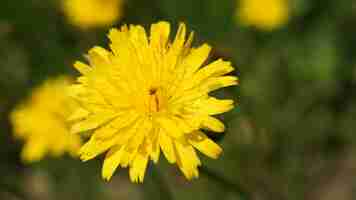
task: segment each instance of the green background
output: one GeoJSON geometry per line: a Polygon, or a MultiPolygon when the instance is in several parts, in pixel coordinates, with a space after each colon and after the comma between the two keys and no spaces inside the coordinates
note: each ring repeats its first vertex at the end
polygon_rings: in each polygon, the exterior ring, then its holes
{"type": "Polygon", "coordinates": [[[59,7],[59,0],[2,0],[0,8],[0,200],[58,200],[62,199],[89,200],[192,199],[215,200],[254,199],[258,200],[343,199],[356,199],[356,159],[354,155],[356,122],[356,2],[352,0],[290,0],[291,14],[289,24],[270,33],[239,25],[234,19],[237,1],[229,0],[127,0],[124,7],[124,18],[114,26],[118,27],[123,24],[140,24],[146,27],[159,20],[167,20],[175,26],[181,21],[187,23],[189,29],[196,32],[195,44],[206,42],[213,46],[212,59],[221,58],[232,61],[241,80],[240,86],[222,90],[215,95],[233,98],[238,102],[238,108],[222,116],[227,126],[227,131],[221,135],[207,133],[224,148],[224,154],[216,161],[202,156],[203,166],[200,178],[188,183],[174,165],[168,165],[162,156],[158,166],[149,165],[144,184],[130,184],[126,169],[119,170],[110,182],[104,182],[100,176],[102,157],[85,163],[66,157],[56,159],[50,158],[31,165],[23,165],[19,159],[22,142],[12,139],[12,128],[7,115],[19,101],[28,95],[32,88],[46,79],[63,73],[76,74],[71,65],[76,60],[84,60],[82,55],[95,45],[108,46],[107,34],[109,27],[84,32],[68,24],[59,7]]]}

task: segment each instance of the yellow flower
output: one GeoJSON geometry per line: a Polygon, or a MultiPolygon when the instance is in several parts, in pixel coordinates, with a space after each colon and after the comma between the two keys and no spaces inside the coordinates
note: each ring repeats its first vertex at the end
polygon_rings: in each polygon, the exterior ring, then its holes
{"type": "Polygon", "coordinates": [[[90,50],[88,55],[89,65],[77,61],[74,66],[83,75],[78,78],[78,83],[73,85],[70,89],[71,96],[77,100],[81,106],[71,117],[72,120],[83,120],[72,127],[71,132],[76,133],[91,131],[92,135],[89,140],[80,150],[81,160],[87,161],[107,151],[102,170],[102,177],[109,181],[117,167],[129,167],[129,174],[132,182],[143,182],[145,172],[149,159],[158,162],[161,150],[170,163],[176,163],[187,179],[198,177],[198,167],[201,163],[196,153],[195,149],[212,158],[217,158],[223,150],[205,135],[200,129],[206,129],[218,132],[224,132],[224,124],[217,119],[211,116],[225,112],[233,108],[233,101],[217,99],[208,95],[211,91],[224,87],[236,85],[238,81],[237,77],[226,75],[234,70],[230,63],[220,59],[202,68],[212,47],[206,44],[196,48],[191,48],[193,33],[186,39],[186,28],[184,24],[180,25],[173,43],[169,41],[170,24],[166,22],[159,22],[151,26],[149,38],[142,26],[123,26],[120,30],[112,29],[109,34],[111,52],[98,46],[90,50]]]}
{"type": "Polygon", "coordinates": [[[240,0],[240,9],[236,13],[237,18],[244,24],[254,26],[260,29],[268,31],[278,28],[287,23],[289,16],[289,9],[288,0],[240,0]]]}
{"type": "Polygon", "coordinates": [[[103,26],[109,26],[116,22],[115,21],[120,19],[122,15],[122,0],[63,0],[63,8],[64,12],[67,16],[68,20],[73,24],[83,29],[85,29],[103,26]]]}
{"type": "Polygon", "coordinates": [[[15,109],[10,116],[14,129],[15,138],[16,137],[25,141],[21,156],[24,162],[32,162],[40,160],[47,154],[55,156],[59,156],[66,152],[68,152],[75,156],[81,144],[80,137],[77,135],[70,135],[66,120],[72,111],[75,102],[70,102],[66,94],[67,88],[70,85],[68,77],[60,77],[54,80],[48,80],[40,87],[33,90],[32,95],[24,102],[15,108],[15,109]]]}

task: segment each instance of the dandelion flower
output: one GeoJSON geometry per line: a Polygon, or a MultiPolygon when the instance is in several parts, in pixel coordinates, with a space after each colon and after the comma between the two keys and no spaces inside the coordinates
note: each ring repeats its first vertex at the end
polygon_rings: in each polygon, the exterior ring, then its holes
{"type": "Polygon", "coordinates": [[[122,0],[88,0],[82,1],[84,0],[63,0],[63,8],[64,12],[67,16],[68,20],[74,25],[84,29],[99,27],[104,26],[109,26],[111,25],[121,18],[122,14],[122,0]]]}
{"type": "Polygon", "coordinates": [[[240,9],[237,10],[236,15],[239,21],[244,24],[254,26],[262,30],[270,31],[280,27],[287,23],[289,16],[289,9],[288,0],[240,0],[240,9]]]}
{"type": "Polygon", "coordinates": [[[79,153],[82,160],[87,161],[102,153],[107,152],[103,163],[102,176],[108,181],[119,166],[123,168],[129,167],[129,175],[132,182],[143,182],[145,172],[149,159],[157,164],[161,151],[170,163],[176,163],[187,179],[198,177],[198,166],[202,165],[197,155],[196,150],[212,158],[218,158],[222,150],[219,146],[207,137],[200,129],[206,129],[218,132],[224,132],[224,124],[212,116],[226,112],[233,108],[233,100],[222,100],[209,96],[210,92],[220,88],[235,85],[239,82],[236,76],[226,75],[234,70],[230,62],[219,59],[206,66],[202,67],[211,49],[210,45],[204,44],[197,48],[191,48],[193,33],[186,40],[186,26],[181,23],[173,42],[169,41],[170,29],[170,24],[166,22],[160,22],[151,25],[149,37],[142,26],[123,26],[120,30],[112,29],[108,36],[111,42],[110,47],[111,51],[98,47],[92,48],[88,54],[89,65],[78,61],[73,65],[81,74],[76,84],[70,87],[70,95],[82,105],[71,115],[71,120],[82,120],[72,126],[71,133],[92,132],[91,138],[81,148],[79,153]]]}
{"type": "Polygon", "coordinates": [[[15,108],[15,109],[10,116],[12,124],[13,124],[15,137],[24,141],[25,143],[21,155],[23,161],[28,162],[32,162],[40,160],[47,154],[54,156],[59,156],[67,152],[75,155],[81,144],[80,137],[77,135],[70,135],[66,120],[71,113],[75,102],[69,103],[69,101],[73,101],[66,96],[67,87],[70,85],[68,77],[61,77],[56,79],[47,81],[40,87],[34,89],[31,96],[24,102],[15,108]]]}

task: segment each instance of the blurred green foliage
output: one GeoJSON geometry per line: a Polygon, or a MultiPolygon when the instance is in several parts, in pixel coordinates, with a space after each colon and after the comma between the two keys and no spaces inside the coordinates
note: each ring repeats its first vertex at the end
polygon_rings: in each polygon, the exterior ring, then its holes
{"type": "MultiPolygon", "coordinates": [[[[74,60],[81,59],[90,47],[97,45],[107,46],[106,34],[109,27],[83,32],[68,24],[59,7],[60,0],[4,0],[0,7],[0,125],[1,129],[0,140],[0,199],[75,199],[79,200],[102,199],[205,199],[240,199],[240,190],[246,193],[245,199],[322,199],[321,189],[329,187],[325,184],[342,169],[338,164],[354,153],[356,122],[356,2],[352,0],[291,0],[292,17],[288,25],[272,32],[261,32],[252,28],[240,26],[234,19],[238,1],[230,0],[217,1],[213,0],[126,0],[124,18],[115,25],[142,24],[146,27],[159,20],[167,20],[175,25],[181,21],[186,22],[190,30],[196,31],[196,44],[206,42],[214,46],[213,59],[220,57],[233,61],[241,80],[241,86],[227,89],[217,94],[231,97],[238,101],[238,108],[224,116],[228,129],[222,136],[212,135],[224,148],[224,155],[218,160],[203,159],[204,168],[199,179],[192,182],[185,181],[174,166],[169,166],[163,158],[158,167],[150,166],[143,186],[129,183],[125,169],[117,173],[111,182],[106,183],[100,179],[100,159],[86,163],[68,158],[52,159],[25,166],[18,160],[22,143],[11,138],[12,130],[7,117],[14,105],[29,93],[31,88],[50,76],[65,73],[75,73],[71,66],[74,60]]],[[[356,186],[354,178],[348,185],[356,186]]],[[[355,193],[350,199],[356,199],[355,193]]]]}

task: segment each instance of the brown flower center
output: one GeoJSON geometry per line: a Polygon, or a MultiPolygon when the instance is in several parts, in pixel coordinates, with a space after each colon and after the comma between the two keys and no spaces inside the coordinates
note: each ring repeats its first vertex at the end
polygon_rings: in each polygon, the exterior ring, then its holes
{"type": "Polygon", "coordinates": [[[159,112],[161,105],[160,106],[161,101],[160,103],[161,96],[158,88],[151,88],[149,91],[149,110],[151,113],[154,112],[159,112]]]}

